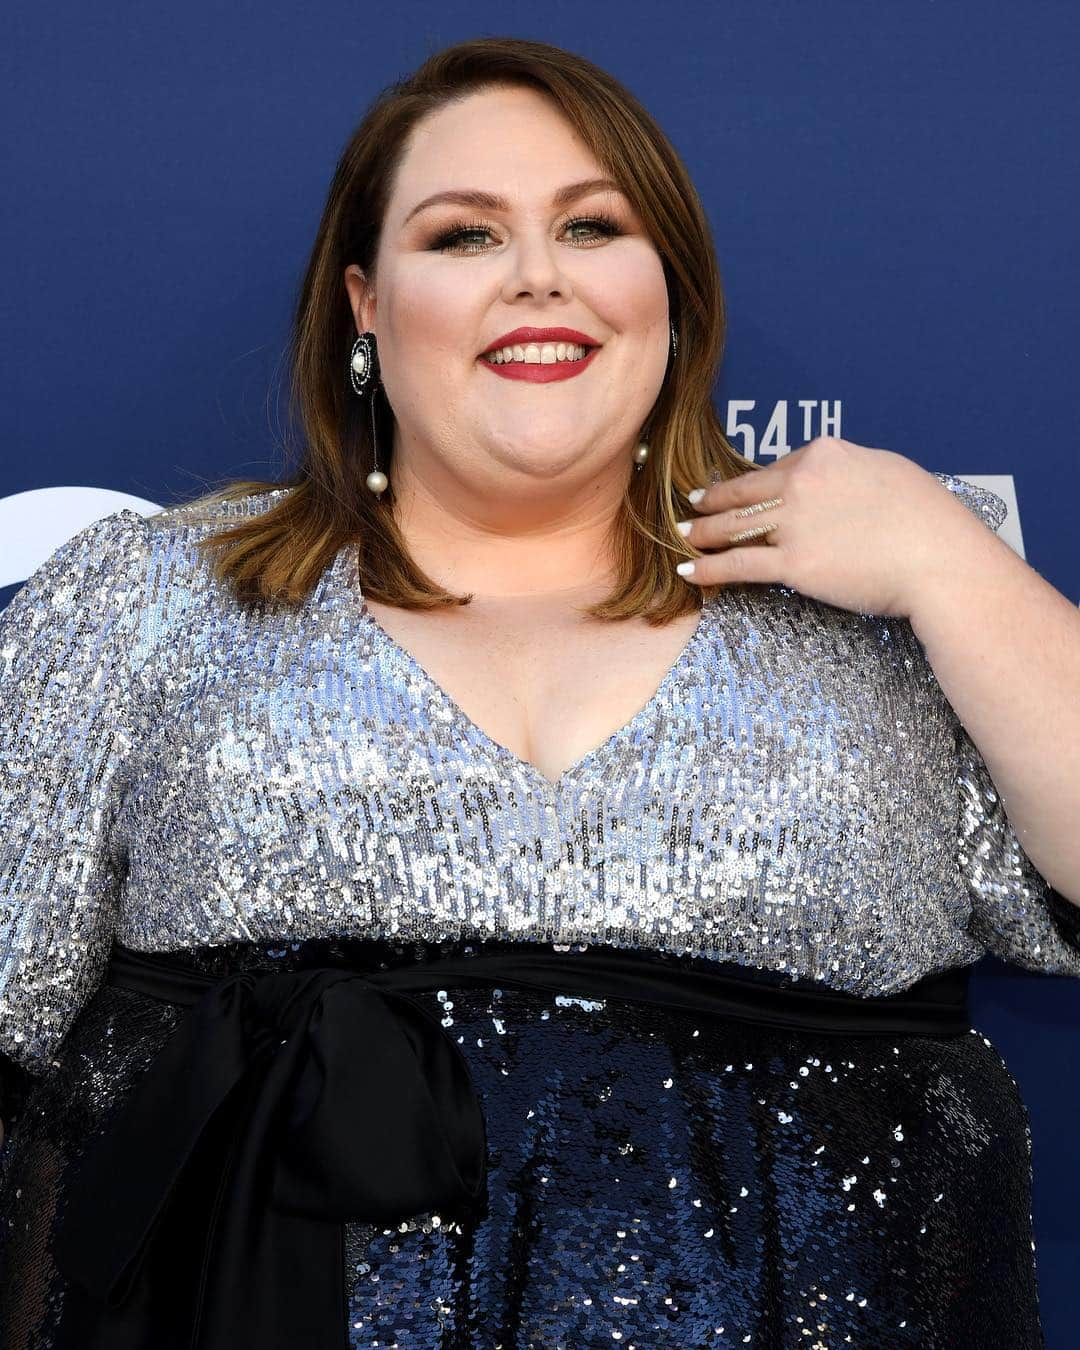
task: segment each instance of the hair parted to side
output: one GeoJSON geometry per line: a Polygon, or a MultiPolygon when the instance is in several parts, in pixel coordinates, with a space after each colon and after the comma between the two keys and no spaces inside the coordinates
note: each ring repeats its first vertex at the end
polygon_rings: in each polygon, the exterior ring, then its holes
{"type": "Polygon", "coordinates": [[[723,352],[726,323],[721,279],[705,213],[684,164],[652,116],[615,78],[579,55],[542,42],[509,37],[484,37],[455,44],[429,57],[414,73],[380,92],[346,145],[336,168],[297,300],[290,342],[290,421],[298,416],[305,443],[297,469],[276,481],[241,479],[186,504],[193,507],[287,487],[281,502],[199,541],[214,556],[213,571],[245,604],[300,604],[344,544],[357,540],[362,593],[380,602],[419,610],[469,602],[437,585],[415,566],[393,516],[392,412],[381,390],[376,401],[381,466],[391,484],[378,498],[365,485],[373,463],[369,408],[349,388],[348,363],[356,329],[343,278],[347,264],[356,263],[373,282],[378,240],[396,170],[414,128],[426,115],[489,86],[519,84],[547,94],[636,208],[662,261],[679,347],[644,428],[649,442],[649,460],[639,472],[627,455],[627,485],[611,541],[618,574],[611,594],[581,611],[605,620],[644,615],[657,625],[697,607],[718,588],[688,584],[674,571],[676,563],[696,555],[674,526],[694,513],[685,496],[717,470],[726,479],[757,468],[730,446],[710,397],[723,352]]]}

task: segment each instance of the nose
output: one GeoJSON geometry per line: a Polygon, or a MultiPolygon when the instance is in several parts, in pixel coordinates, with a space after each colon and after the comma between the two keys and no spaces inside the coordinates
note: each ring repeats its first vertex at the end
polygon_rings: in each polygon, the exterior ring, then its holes
{"type": "Polygon", "coordinates": [[[572,294],[572,288],[558,256],[558,245],[542,234],[528,236],[520,234],[505,255],[507,262],[507,271],[503,289],[504,301],[517,300],[524,296],[569,298],[572,294]]]}

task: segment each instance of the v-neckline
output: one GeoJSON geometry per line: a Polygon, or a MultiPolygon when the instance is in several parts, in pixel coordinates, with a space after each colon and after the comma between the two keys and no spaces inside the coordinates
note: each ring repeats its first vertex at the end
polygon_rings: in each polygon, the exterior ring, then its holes
{"type": "Polygon", "coordinates": [[[607,754],[635,731],[653,715],[671,685],[690,661],[705,628],[707,601],[701,604],[693,631],[650,697],[632,717],[614,730],[600,743],[584,753],[553,780],[531,761],[522,757],[484,730],[460,705],[408,649],[391,636],[370,611],[359,583],[358,568],[358,545],[354,542],[344,547],[344,581],[353,599],[355,611],[368,626],[382,646],[400,666],[405,667],[435,699],[455,722],[467,739],[477,743],[485,753],[506,764],[518,774],[539,782],[547,793],[557,796],[590,764],[607,754]]]}

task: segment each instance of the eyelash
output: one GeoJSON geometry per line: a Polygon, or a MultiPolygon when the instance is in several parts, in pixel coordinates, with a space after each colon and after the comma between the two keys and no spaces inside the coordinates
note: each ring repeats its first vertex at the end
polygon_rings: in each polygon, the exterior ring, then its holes
{"type": "MultiPolygon", "coordinates": [[[[482,222],[461,222],[456,223],[446,232],[433,241],[429,248],[436,251],[450,251],[455,247],[455,243],[461,236],[476,233],[492,233],[491,228],[482,222]]],[[[567,221],[564,228],[568,228],[579,225],[592,225],[598,229],[602,237],[614,237],[624,233],[618,223],[610,216],[601,213],[593,216],[579,217],[567,221]]],[[[469,246],[461,246],[460,250],[466,254],[479,252],[480,248],[469,246]]]]}

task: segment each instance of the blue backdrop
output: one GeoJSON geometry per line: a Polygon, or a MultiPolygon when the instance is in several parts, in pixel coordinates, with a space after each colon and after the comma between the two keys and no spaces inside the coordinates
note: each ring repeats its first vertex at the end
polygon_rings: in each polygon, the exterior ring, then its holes
{"type": "MultiPolygon", "coordinates": [[[[1011,506],[1001,534],[1075,604],[1080,592],[1075,520],[1080,474],[1071,440],[1080,303],[1076,250],[1080,8],[1059,3],[828,0],[824,3],[544,3],[525,12],[455,3],[404,6],[262,3],[77,6],[69,2],[10,10],[0,104],[9,152],[2,233],[9,318],[1,333],[0,602],[76,528],[125,504],[147,511],[230,477],[277,474],[288,317],[337,155],[372,96],[435,49],[470,36],[516,33],[582,52],[621,79],[655,114],[690,167],[709,212],[731,309],[727,353],[715,399],[745,455],[768,463],[822,432],[889,449],[995,489],[1011,506]]],[[[1080,1085],[1071,1073],[1080,1011],[1080,982],[1008,968],[988,957],[975,972],[973,1023],[999,1047],[1027,1101],[1033,1133],[1036,1254],[1048,1347],[1076,1345],[1080,1085]]]]}

